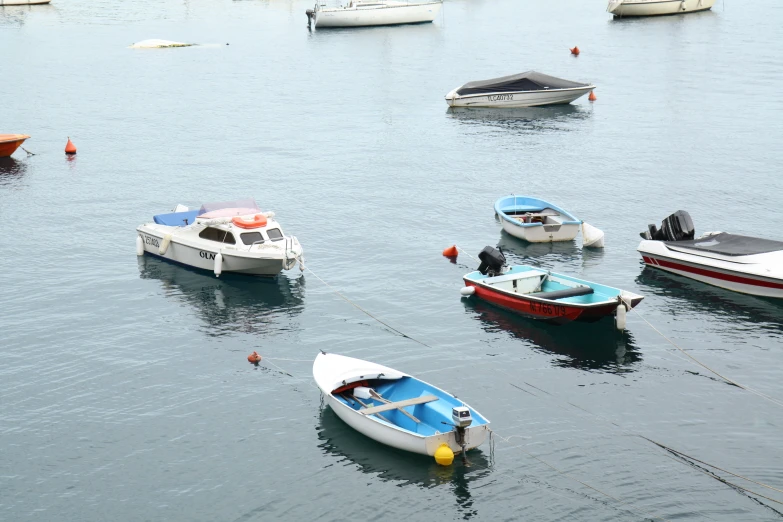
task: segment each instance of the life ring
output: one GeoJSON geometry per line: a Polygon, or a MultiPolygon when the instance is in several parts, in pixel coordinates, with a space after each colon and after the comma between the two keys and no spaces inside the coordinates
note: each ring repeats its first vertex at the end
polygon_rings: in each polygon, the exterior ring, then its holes
{"type": "Polygon", "coordinates": [[[261,214],[257,214],[251,219],[245,219],[240,217],[236,217],[232,218],[232,223],[238,227],[246,229],[251,229],[263,227],[267,225],[267,219],[265,215],[261,214]]]}

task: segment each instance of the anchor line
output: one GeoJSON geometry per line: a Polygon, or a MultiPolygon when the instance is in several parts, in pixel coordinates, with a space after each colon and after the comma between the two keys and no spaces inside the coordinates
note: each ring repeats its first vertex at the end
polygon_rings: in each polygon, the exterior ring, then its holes
{"type": "MultiPolygon", "coordinates": [[[[565,401],[559,397],[525,382],[525,384],[545,393],[551,397],[567,404],[611,425],[620,430],[624,435],[643,439],[673,454],[679,458],[669,457],[679,463],[687,462],[701,472],[736,490],[752,494],[779,504],[783,504],[783,502],[776,500],[729,481],[695,464],[688,462],[690,460],[697,462],[709,467],[774,491],[783,493],[783,490],[771,486],[706,462],[674,449],[659,442],[653,440],[641,434],[630,431],[626,429],[614,422],[600,415],[570,402],[565,401]]],[[[764,504],[757,499],[752,499],[760,504],[778,513],[778,511],[771,507],[764,504]]],[[[505,438],[497,434],[499,438],[507,442],[517,434],[505,438]]],[[[508,384],[522,391],[528,391],[511,383],[508,384]]]]}
{"type": "Polygon", "coordinates": [[[651,328],[670,344],[700,366],[722,379],[729,384],[754,394],[775,404],[783,407],[783,401],[763,393],[740,383],[723,375],[700,361],[693,356],[661,332],[642,315],[631,306],[630,300],[626,301],[621,295],[621,299],[628,309],[635,313],[638,316],[651,328]]]}

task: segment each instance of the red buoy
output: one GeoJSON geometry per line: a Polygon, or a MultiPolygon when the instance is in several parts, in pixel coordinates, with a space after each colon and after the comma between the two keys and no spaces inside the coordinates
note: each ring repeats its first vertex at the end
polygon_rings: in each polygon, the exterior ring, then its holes
{"type": "Polygon", "coordinates": [[[578,46],[573,47],[575,48],[570,49],[572,55],[577,56],[580,54],[580,50],[579,50],[578,46]]]}
{"type": "Polygon", "coordinates": [[[446,257],[457,257],[458,255],[458,251],[456,245],[447,248],[443,250],[442,255],[446,257]]]}
{"type": "Polygon", "coordinates": [[[257,365],[262,359],[262,358],[255,350],[254,352],[247,357],[247,358],[249,362],[257,365]]]}
{"type": "Polygon", "coordinates": [[[77,149],[68,136],[68,140],[65,149],[65,153],[69,155],[71,155],[76,154],[77,150],[77,149]]]}
{"type": "Polygon", "coordinates": [[[593,91],[591,91],[589,95],[588,100],[591,102],[593,102],[597,100],[597,98],[593,91]]]}

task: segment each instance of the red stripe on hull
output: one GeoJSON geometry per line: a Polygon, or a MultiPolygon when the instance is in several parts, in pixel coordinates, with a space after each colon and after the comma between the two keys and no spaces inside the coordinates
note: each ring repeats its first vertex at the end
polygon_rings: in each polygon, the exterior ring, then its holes
{"type": "Polygon", "coordinates": [[[783,284],[720,272],[691,266],[653,257],[642,256],[645,263],[651,266],[668,268],[712,278],[752,286],[779,289],[783,289],[783,284]]]}
{"type": "Polygon", "coordinates": [[[565,323],[573,321],[595,321],[602,317],[612,315],[617,309],[617,303],[610,303],[604,306],[586,308],[528,299],[521,295],[511,296],[502,292],[498,292],[476,284],[466,279],[464,284],[474,287],[476,296],[495,305],[520,314],[538,319],[559,323],[565,323]]]}

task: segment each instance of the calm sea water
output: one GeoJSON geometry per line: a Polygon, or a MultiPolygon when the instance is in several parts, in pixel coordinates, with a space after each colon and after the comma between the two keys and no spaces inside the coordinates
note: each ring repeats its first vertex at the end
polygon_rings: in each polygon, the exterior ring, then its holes
{"type": "MultiPolygon", "coordinates": [[[[733,489],[639,437],[644,436],[752,479],[783,489],[782,407],[725,383],[675,349],[662,334],[716,371],[777,399],[783,399],[783,304],[731,293],[642,268],[637,252],[638,232],[679,208],[690,211],[698,231],[723,230],[779,238],[783,223],[780,29],[783,3],[720,1],[711,12],[680,17],[613,21],[600,1],[449,0],[433,25],[307,32],[304,0],[55,1],[49,6],[0,8],[1,75],[4,95],[0,131],[34,136],[11,160],[0,161],[0,291],[0,520],[538,520],[778,520],[783,505],[733,489]],[[430,459],[394,452],[358,435],[323,406],[311,376],[311,361],[320,349],[369,359],[415,374],[462,397],[491,420],[497,437],[470,456],[470,466],[437,467],[430,459]],[[311,273],[292,271],[274,281],[225,276],[218,278],[134,254],[135,227],[173,205],[253,196],[304,244],[311,273]],[[610,322],[554,328],[459,299],[461,276],[475,264],[464,254],[454,266],[439,253],[454,242],[474,254],[486,245],[502,244],[510,258],[618,286],[647,296],[622,335],[610,322]],[[442,95],[461,83],[530,69],[596,84],[598,101],[551,109],[449,112],[442,95]],[[491,208],[496,197],[512,192],[546,196],[607,233],[604,252],[582,252],[578,244],[526,246],[502,233],[491,208]],[[195,48],[137,51],[126,46],[149,37],[203,43],[195,48]],[[368,311],[426,345],[398,336],[338,297],[315,274],[368,311]],[[254,349],[270,360],[255,369],[245,358],[254,349]],[[69,135],[80,151],[70,160],[61,152],[69,135]]],[[[783,495],[733,477],[735,483],[783,502],[783,495]]]]}

